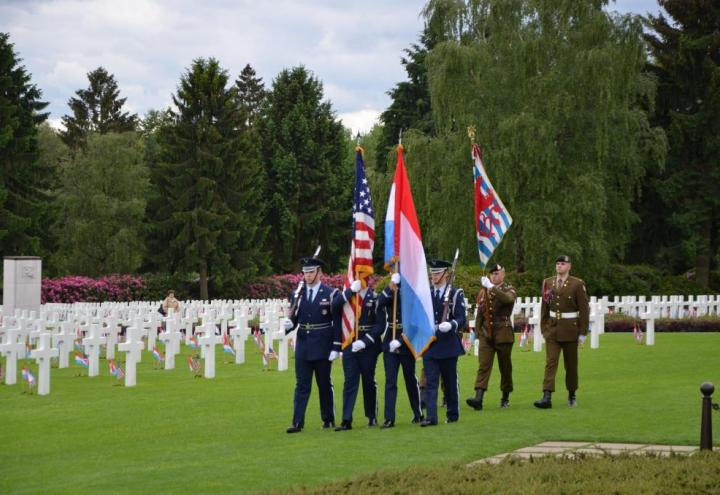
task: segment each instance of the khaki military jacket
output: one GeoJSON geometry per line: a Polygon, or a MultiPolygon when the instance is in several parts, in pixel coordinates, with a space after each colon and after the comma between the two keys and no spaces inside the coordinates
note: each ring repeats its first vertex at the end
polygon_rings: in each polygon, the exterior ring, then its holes
{"type": "Polygon", "coordinates": [[[553,337],[558,342],[570,342],[577,341],[579,335],[587,335],[589,323],[589,310],[588,297],[585,284],[581,279],[570,276],[560,287],[557,281],[557,277],[546,278],[543,283],[541,313],[541,330],[544,338],[553,337]]]}
{"type": "Polygon", "coordinates": [[[483,287],[478,294],[477,300],[476,333],[494,341],[496,343],[514,343],[514,337],[511,319],[512,310],[517,296],[515,288],[507,282],[503,282],[489,290],[483,287]],[[489,322],[487,317],[489,315],[489,322]]]}

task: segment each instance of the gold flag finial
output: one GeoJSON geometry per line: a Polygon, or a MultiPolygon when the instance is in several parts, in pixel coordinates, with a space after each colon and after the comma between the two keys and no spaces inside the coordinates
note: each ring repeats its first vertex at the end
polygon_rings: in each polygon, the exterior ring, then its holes
{"type": "Polygon", "coordinates": [[[472,125],[467,127],[467,132],[468,136],[471,141],[474,145],[475,141],[476,135],[476,126],[472,125]]]}

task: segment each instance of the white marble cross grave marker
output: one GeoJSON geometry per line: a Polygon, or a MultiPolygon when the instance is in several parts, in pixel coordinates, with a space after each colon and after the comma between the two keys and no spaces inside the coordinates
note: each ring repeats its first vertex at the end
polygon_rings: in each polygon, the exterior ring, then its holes
{"type": "Polygon", "coordinates": [[[138,328],[136,326],[132,326],[127,329],[126,340],[125,342],[118,345],[118,350],[126,353],[125,386],[130,387],[136,385],[136,366],[140,359],[141,352],[144,348],[144,344],[140,337],[138,328]]]}
{"type": "Polygon", "coordinates": [[[165,369],[170,370],[174,369],[174,360],[175,354],[179,353],[180,349],[180,342],[183,336],[180,332],[176,331],[176,325],[174,321],[168,320],[166,323],[166,331],[159,335],[159,340],[165,343],[165,369]]]}
{"type": "Polygon", "coordinates": [[[53,345],[58,348],[59,353],[58,358],[58,368],[68,368],[69,355],[73,350],[75,335],[72,323],[68,321],[63,321],[60,326],[60,333],[53,333],[52,338],[53,345]]]}
{"type": "Polygon", "coordinates": [[[17,359],[25,353],[25,341],[19,341],[19,337],[21,330],[17,328],[11,328],[6,333],[6,341],[0,345],[0,353],[6,357],[5,382],[8,385],[12,385],[17,383],[17,359]]]}
{"type": "Polygon", "coordinates": [[[100,335],[100,325],[93,323],[90,328],[89,336],[84,338],[82,342],[84,346],[86,355],[88,356],[89,365],[88,370],[88,377],[99,376],[99,361],[101,345],[106,342],[106,338],[100,335]]]}
{"type": "Polygon", "coordinates": [[[50,393],[50,373],[51,359],[58,356],[58,349],[51,347],[51,333],[41,333],[38,337],[38,345],[36,349],[31,352],[31,357],[35,359],[38,365],[38,387],[37,391],[38,395],[46,395],[50,393]]]}
{"type": "Polygon", "coordinates": [[[214,335],[216,327],[214,322],[209,322],[202,326],[204,331],[204,335],[198,339],[204,354],[205,365],[204,374],[204,378],[215,378],[215,358],[216,344],[222,343],[222,337],[214,335]]]}

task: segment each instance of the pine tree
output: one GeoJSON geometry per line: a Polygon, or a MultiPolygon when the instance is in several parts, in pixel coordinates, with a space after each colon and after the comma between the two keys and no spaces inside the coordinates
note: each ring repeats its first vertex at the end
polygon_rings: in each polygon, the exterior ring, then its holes
{"type": "Polygon", "coordinates": [[[717,256],[720,243],[720,168],[717,163],[720,152],[720,39],[718,32],[720,21],[720,5],[716,2],[693,0],[661,0],[660,4],[670,16],[671,21],[663,16],[650,16],[647,25],[652,31],[645,36],[651,51],[651,70],[660,83],[656,102],[656,119],[667,131],[670,147],[667,168],[647,189],[648,195],[660,199],[661,208],[645,210],[643,219],[654,225],[661,236],[652,238],[652,245],[659,246],[658,261],[666,263],[676,270],[694,269],[696,283],[702,287],[708,287],[710,270],[718,263],[717,256]]]}
{"type": "Polygon", "coordinates": [[[490,178],[515,221],[493,259],[521,270],[544,272],[558,253],[567,253],[575,258],[578,271],[591,277],[600,276],[609,262],[622,259],[636,218],[631,203],[648,166],[658,167],[662,163],[664,147],[663,131],[649,126],[647,113],[639,103],[653,97],[654,85],[642,72],[646,61],[640,21],[632,16],[611,15],[601,9],[606,2],[595,0],[520,0],[509,2],[494,0],[471,1],[435,0],[425,8],[428,23],[450,40],[439,44],[425,58],[437,138],[408,134],[408,169],[418,187],[417,205],[430,251],[450,253],[458,244],[469,259],[477,259],[474,229],[470,148],[465,129],[475,124],[490,178]]]}
{"type": "Polygon", "coordinates": [[[73,115],[65,115],[62,119],[65,129],[62,133],[63,140],[71,149],[76,150],[83,147],[90,132],[100,133],[133,131],[137,129],[138,121],[137,115],[121,111],[127,98],[119,98],[119,90],[113,74],[109,74],[102,66],[98,68],[87,74],[90,86],[86,89],[81,89],[76,91],[77,98],[73,97],[67,102],[73,115]]]}
{"type": "Polygon", "coordinates": [[[297,261],[300,256],[312,254],[317,244],[323,245],[322,258],[330,264],[329,269],[338,269],[348,253],[353,183],[353,162],[348,155],[347,138],[340,122],[336,120],[329,102],[324,102],[322,84],[302,66],[283,71],[275,79],[267,101],[267,108],[261,123],[262,154],[268,177],[267,197],[270,201],[268,213],[269,241],[272,251],[273,269],[281,271],[293,271],[297,269],[297,261]]]}
{"type": "Polygon", "coordinates": [[[432,36],[432,31],[426,28],[420,38],[420,44],[413,44],[410,48],[405,50],[405,56],[400,60],[407,73],[408,80],[398,83],[388,94],[392,100],[390,105],[380,116],[382,136],[376,147],[379,170],[386,170],[388,163],[393,164],[396,157],[392,152],[396,147],[401,129],[407,132],[411,127],[428,135],[432,134],[434,127],[431,102],[427,79],[427,70],[425,64],[425,59],[430,50],[437,44],[437,40],[432,36]]]}
{"type": "Polygon", "coordinates": [[[168,204],[164,210],[156,210],[158,217],[150,220],[158,224],[158,233],[167,241],[162,252],[156,254],[164,267],[174,273],[199,273],[201,299],[209,299],[209,280],[220,291],[255,275],[266,266],[263,192],[264,176],[255,151],[244,135],[244,117],[238,109],[240,104],[235,87],[228,88],[228,75],[216,59],[196,59],[182,78],[173,99],[172,125],[160,126],[158,137],[163,161],[153,171],[153,185],[168,204]]]}
{"type": "Polygon", "coordinates": [[[261,78],[256,76],[256,72],[249,63],[243,69],[235,84],[238,94],[239,107],[241,114],[245,116],[244,121],[248,128],[252,128],[256,126],[259,117],[266,99],[267,93],[261,78]]]}
{"type": "Polygon", "coordinates": [[[61,180],[57,201],[59,215],[55,227],[59,248],[52,261],[61,272],[92,276],[97,276],[115,273],[133,273],[140,267],[145,251],[142,222],[144,218],[148,185],[148,172],[143,160],[142,142],[135,132],[120,133],[90,134],[84,149],[74,154],[71,160],[62,167],[61,180]]]}
{"type": "Polygon", "coordinates": [[[39,161],[39,154],[37,138],[39,125],[47,119],[47,113],[42,112],[48,103],[41,101],[42,93],[31,81],[31,76],[22,66],[7,33],[0,33],[0,250],[6,255],[46,255],[43,239],[48,235],[46,228],[51,212],[49,190],[52,185],[54,169],[39,161]]]}

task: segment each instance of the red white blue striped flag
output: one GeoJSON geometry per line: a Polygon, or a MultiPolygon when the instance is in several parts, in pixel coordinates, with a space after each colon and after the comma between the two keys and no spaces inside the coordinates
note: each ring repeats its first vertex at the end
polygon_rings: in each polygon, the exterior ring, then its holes
{"type": "Polygon", "coordinates": [[[475,209],[475,224],[478,248],[481,267],[485,267],[493,253],[512,223],[512,218],[497,194],[489,180],[482,161],[482,150],[477,144],[473,144],[472,149],[475,209]]]}
{"type": "MultiPolygon", "coordinates": [[[[356,179],[354,191],[353,220],[351,250],[348,265],[347,275],[344,284],[346,290],[356,278],[362,281],[363,288],[367,286],[367,279],[373,272],[373,252],[375,237],[375,225],[373,204],[368,182],[364,169],[363,151],[359,145],[356,149],[356,179]]],[[[342,324],[342,348],[347,347],[353,339],[356,314],[354,309],[362,310],[363,298],[360,293],[356,293],[357,301],[353,299],[343,305],[342,324]]]]}

